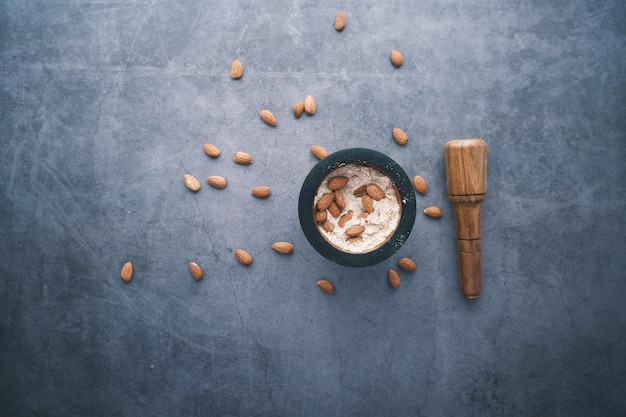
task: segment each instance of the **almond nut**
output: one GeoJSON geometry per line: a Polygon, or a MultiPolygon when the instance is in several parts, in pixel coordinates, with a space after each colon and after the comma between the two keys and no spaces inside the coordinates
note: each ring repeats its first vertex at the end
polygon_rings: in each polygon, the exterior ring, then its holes
{"type": "Polygon", "coordinates": [[[328,153],[323,147],[315,145],[311,147],[311,151],[315,157],[319,160],[321,160],[327,156],[328,156],[328,153]]]}
{"type": "Polygon", "coordinates": [[[227,185],[227,181],[224,177],[215,175],[214,176],[210,176],[206,178],[207,183],[213,187],[218,189],[222,189],[226,187],[227,185]]]}
{"type": "Polygon", "coordinates": [[[236,249],[234,253],[237,259],[241,264],[245,265],[249,265],[251,264],[253,260],[251,255],[246,251],[242,249],[236,249]]]}
{"type": "Polygon", "coordinates": [[[272,244],[272,249],[279,253],[284,254],[289,254],[293,251],[294,247],[292,243],[286,242],[280,242],[280,241],[272,244]]]}
{"type": "Polygon", "coordinates": [[[210,144],[204,144],[203,147],[204,151],[209,157],[216,158],[220,155],[220,151],[218,147],[214,145],[210,144]]]}
{"type": "Polygon", "coordinates": [[[363,207],[366,213],[370,214],[374,212],[373,198],[368,195],[364,195],[362,198],[363,207]]]}
{"type": "Polygon", "coordinates": [[[304,111],[304,102],[300,101],[299,101],[295,103],[293,107],[293,111],[295,118],[300,118],[300,117],[304,111]]]}
{"type": "Polygon", "coordinates": [[[266,186],[259,186],[252,189],[251,192],[252,195],[258,198],[266,198],[271,194],[271,190],[270,187],[266,186]]]}
{"type": "Polygon", "coordinates": [[[194,192],[197,192],[201,187],[200,182],[193,176],[189,174],[185,174],[184,177],[184,182],[188,189],[194,192]]]}
{"type": "Polygon", "coordinates": [[[244,152],[240,151],[239,151],[234,154],[233,159],[236,163],[244,165],[248,165],[252,163],[253,162],[253,158],[248,154],[244,152]]]}
{"type": "Polygon", "coordinates": [[[238,59],[234,59],[231,65],[231,69],[230,72],[231,78],[235,79],[239,79],[242,77],[243,73],[243,67],[241,61],[238,59]]]}
{"type": "Polygon", "coordinates": [[[327,211],[325,210],[322,211],[316,210],[314,216],[316,222],[318,223],[322,223],[326,221],[327,219],[327,211]]]}
{"type": "Polygon", "coordinates": [[[308,115],[312,115],[315,114],[316,110],[316,103],[314,99],[311,95],[309,95],[305,98],[304,105],[304,110],[308,115]]]}
{"type": "Polygon", "coordinates": [[[337,31],[341,31],[345,28],[346,22],[346,15],[344,11],[339,11],[336,17],[335,24],[335,28],[337,31]]]}
{"type": "Polygon", "coordinates": [[[325,221],[322,226],[323,226],[324,230],[329,233],[332,233],[334,229],[334,224],[329,221],[325,221]]]}
{"type": "Polygon", "coordinates": [[[320,289],[322,291],[325,293],[329,294],[333,294],[335,289],[333,284],[330,281],[322,279],[317,281],[317,285],[320,289]]]}
{"type": "Polygon", "coordinates": [[[329,189],[333,191],[339,189],[343,187],[347,184],[349,180],[347,177],[343,176],[336,176],[329,179],[327,185],[329,189]]]}
{"type": "Polygon", "coordinates": [[[354,225],[345,230],[345,234],[350,237],[354,237],[359,236],[364,232],[365,228],[364,226],[358,225],[354,225]]]}
{"type": "Polygon", "coordinates": [[[390,285],[394,288],[398,288],[400,285],[400,278],[398,274],[395,270],[391,269],[390,269],[388,273],[388,281],[390,285]]]}
{"type": "Polygon", "coordinates": [[[367,185],[366,189],[367,195],[368,195],[373,199],[377,201],[379,201],[385,198],[385,194],[382,188],[376,184],[372,183],[368,185],[367,185]]]}
{"type": "Polygon", "coordinates": [[[397,263],[399,267],[403,270],[410,272],[414,272],[418,269],[417,265],[414,261],[409,258],[405,257],[399,259],[397,263]]]}
{"type": "Polygon", "coordinates": [[[424,195],[427,191],[427,186],[426,182],[422,176],[417,175],[413,178],[412,182],[416,190],[420,193],[424,195]]]}
{"type": "Polygon", "coordinates": [[[398,128],[394,128],[393,131],[393,137],[396,142],[397,143],[402,146],[406,145],[408,141],[408,137],[407,135],[402,129],[398,128]]]}
{"type": "Polygon", "coordinates": [[[351,210],[350,210],[339,218],[338,225],[339,227],[343,228],[346,223],[352,219],[353,215],[353,211],[351,210]]]}
{"type": "Polygon", "coordinates": [[[120,274],[121,278],[124,282],[128,282],[132,279],[133,271],[133,266],[132,262],[129,261],[124,264],[121,270],[120,274]]]}
{"type": "Polygon", "coordinates": [[[346,241],[351,244],[357,243],[363,240],[362,236],[355,236],[353,237],[349,237],[346,241]]]}
{"type": "Polygon", "coordinates": [[[392,63],[395,67],[400,67],[403,63],[403,58],[402,54],[398,51],[394,49],[393,49],[390,54],[390,59],[392,63]]]}
{"type": "Polygon", "coordinates": [[[362,185],[354,190],[353,195],[357,197],[361,197],[366,194],[367,185],[365,184],[362,185]]]}
{"type": "Polygon", "coordinates": [[[201,268],[198,264],[194,262],[190,262],[189,265],[189,269],[192,276],[196,281],[200,281],[201,280],[203,276],[203,272],[201,268]]]}
{"type": "Polygon", "coordinates": [[[334,190],[334,200],[338,207],[342,210],[346,208],[346,202],[343,194],[340,190],[336,190],[335,192],[334,190]]]}
{"type": "Polygon", "coordinates": [[[361,212],[357,218],[358,219],[364,219],[368,217],[370,215],[366,212],[362,212],[362,214],[361,212]]]}
{"type": "Polygon", "coordinates": [[[328,208],[328,211],[333,217],[338,218],[340,215],[342,210],[338,207],[335,201],[333,201],[328,208]]]}
{"type": "Polygon", "coordinates": [[[434,206],[430,206],[424,209],[424,214],[430,217],[434,218],[438,218],[442,217],[442,210],[438,207],[434,206]]]}
{"type": "Polygon", "coordinates": [[[277,123],[276,119],[272,112],[266,109],[264,109],[260,111],[260,117],[264,122],[270,126],[274,127],[278,124],[277,123]]]}
{"type": "Polygon", "coordinates": [[[317,202],[316,206],[318,210],[323,211],[327,209],[331,204],[334,200],[334,193],[324,193],[317,202]]]}

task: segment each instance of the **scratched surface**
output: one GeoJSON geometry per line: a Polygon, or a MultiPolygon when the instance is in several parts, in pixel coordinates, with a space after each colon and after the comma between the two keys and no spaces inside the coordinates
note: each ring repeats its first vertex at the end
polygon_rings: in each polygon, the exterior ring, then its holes
{"type": "Polygon", "coordinates": [[[338,4],[330,1],[27,1],[0,2],[0,416],[168,415],[219,416],[614,416],[626,414],[626,213],[626,4],[620,1],[516,1],[510,0],[344,1],[349,24],[340,34],[332,27],[338,4]],[[417,198],[418,214],[413,232],[397,256],[367,269],[344,268],[325,260],[311,248],[299,228],[296,199],[303,180],[316,161],[308,150],[314,143],[333,151],[358,145],[387,153],[411,176],[421,174],[429,183],[429,192],[417,198]],[[442,149],[448,139],[482,137],[489,145],[489,195],[483,207],[484,289],[479,301],[464,301],[458,290],[454,221],[445,186],[442,149]],[[225,190],[204,187],[194,195],[182,185],[185,172],[200,178],[222,174],[230,182],[225,190]],[[399,256],[411,256],[419,265],[418,273],[401,273],[401,288],[390,289],[385,276],[399,256]],[[294,119],[290,107],[309,93],[317,99],[316,115],[294,119]],[[293,241],[296,249],[289,257],[276,254],[269,247],[276,240],[293,241]],[[241,246],[255,257],[251,267],[239,266],[232,253],[241,246]],[[136,265],[133,280],[125,285],[119,278],[120,267],[130,259],[136,265]],[[246,68],[242,80],[230,80],[228,67],[237,56],[246,68]],[[261,108],[271,109],[279,120],[276,129],[264,125],[257,115],[261,108]],[[270,185],[273,194],[266,201],[253,198],[248,190],[257,185],[270,185]],[[255,163],[243,168],[230,158],[239,149],[252,154],[255,163]],[[393,126],[406,130],[410,143],[401,148],[390,138],[393,126]],[[428,204],[443,207],[444,217],[436,221],[419,214],[428,204]],[[333,281],[338,291],[329,297],[314,286],[320,277],[333,281]],[[206,271],[202,282],[192,280],[186,264],[197,261],[206,271]],[[392,47],[404,53],[404,66],[395,70],[387,58],[392,47]],[[205,142],[219,145],[223,155],[212,161],[201,151],[205,142]]]}

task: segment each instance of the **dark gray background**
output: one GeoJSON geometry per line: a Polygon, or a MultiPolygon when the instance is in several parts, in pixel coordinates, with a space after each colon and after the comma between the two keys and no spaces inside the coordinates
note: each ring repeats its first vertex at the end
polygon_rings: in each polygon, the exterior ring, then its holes
{"type": "Polygon", "coordinates": [[[626,4],[620,1],[270,1],[56,1],[2,1],[0,5],[0,413],[4,416],[84,415],[211,416],[614,416],[626,414],[626,255],[626,121],[626,4]],[[316,161],[308,150],[313,143],[334,150],[358,146],[380,150],[399,162],[409,175],[423,174],[430,186],[427,196],[417,196],[418,211],[431,204],[443,207],[444,218],[435,221],[418,214],[412,235],[396,256],[376,266],[360,269],[337,266],[318,255],[304,238],[297,219],[297,194],[305,177],[316,161]],[[458,288],[454,220],[446,194],[442,147],[449,139],[483,137],[489,145],[489,191],[483,210],[485,288],[479,301],[465,301],[458,288]],[[224,191],[205,186],[195,195],[183,186],[183,174],[226,176],[230,183],[224,191]],[[390,289],[385,276],[400,256],[411,256],[420,265],[417,274],[402,273],[400,289],[390,289]],[[290,107],[310,93],[317,99],[318,113],[295,120],[290,107]],[[269,249],[274,240],[291,240],[297,249],[288,257],[269,249]],[[229,66],[235,56],[242,60],[246,72],[239,82],[229,79],[229,66]],[[243,246],[255,257],[248,268],[236,263],[232,250],[243,246]],[[231,157],[236,150],[248,151],[256,160],[247,168],[234,164],[231,157]],[[270,108],[279,120],[276,129],[264,125],[257,115],[261,108],[270,108]],[[119,280],[119,268],[130,259],[136,270],[130,285],[119,280]],[[251,187],[269,184],[274,192],[266,201],[251,197],[251,187]],[[318,278],[332,279],[338,290],[330,297],[314,286],[318,278]],[[186,266],[193,259],[205,269],[205,279],[195,283],[186,266]],[[400,148],[390,136],[396,125],[409,134],[409,145],[400,148]],[[341,34],[332,27],[338,9],[347,11],[348,25],[341,34]],[[212,161],[201,150],[206,141],[220,146],[223,156],[212,161]],[[388,60],[392,47],[404,53],[405,65],[395,70],[388,60]]]}

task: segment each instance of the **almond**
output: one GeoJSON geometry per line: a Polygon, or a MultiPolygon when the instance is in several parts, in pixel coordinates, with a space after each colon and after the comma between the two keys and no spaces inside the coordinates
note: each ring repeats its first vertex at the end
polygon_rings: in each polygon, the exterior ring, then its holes
{"type": "Polygon", "coordinates": [[[366,213],[370,214],[374,212],[373,198],[368,195],[365,195],[362,197],[363,207],[366,213]]]}
{"type": "Polygon", "coordinates": [[[194,262],[190,262],[189,265],[189,269],[192,276],[196,281],[200,281],[201,280],[203,276],[203,272],[201,268],[198,264],[194,262]]]}
{"type": "Polygon", "coordinates": [[[335,201],[333,201],[328,208],[328,211],[333,217],[338,218],[340,215],[342,210],[338,207],[335,201]]]}
{"type": "Polygon", "coordinates": [[[346,208],[346,202],[343,194],[340,190],[336,190],[335,192],[334,190],[334,200],[337,206],[342,210],[346,208]]]}
{"type": "Polygon", "coordinates": [[[334,200],[334,193],[324,193],[317,202],[316,206],[318,210],[323,211],[327,209],[331,204],[334,200]]]}
{"type": "Polygon", "coordinates": [[[343,187],[347,184],[349,180],[347,177],[343,176],[336,176],[329,179],[327,185],[329,189],[333,191],[339,189],[343,187]]]}
{"type": "Polygon", "coordinates": [[[361,212],[357,218],[358,219],[364,219],[368,217],[370,215],[366,212],[362,212],[362,214],[361,212]]]}
{"type": "Polygon", "coordinates": [[[314,217],[316,222],[321,223],[325,222],[327,219],[327,211],[325,210],[321,211],[317,210],[316,209],[314,217]]]}
{"type": "Polygon", "coordinates": [[[345,234],[350,237],[354,237],[359,236],[364,232],[365,228],[364,226],[358,225],[354,225],[345,230],[345,234]]]}
{"type": "Polygon", "coordinates": [[[271,194],[271,190],[270,187],[266,186],[259,186],[252,189],[251,192],[252,195],[258,198],[266,198],[271,194]]]}
{"type": "Polygon", "coordinates": [[[132,279],[133,271],[133,266],[132,262],[129,261],[124,264],[121,270],[120,274],[121,278],[124,282],[128,282],[132,279]]]}
{"type": "Polygon", "coordinates": [[[395,270],[391,269],[390,269],[388,273],[388,281],[390,285],[394,288],[398,288],[400,285],[400,278],[398,274],[395,270]]]}
{"type": "Polygon", "coordinates": [[[398,51],[394,49],[393,49],[390,54],[390,59],[392,63],[395,67],[400,67],[403,63],[403,58],[402,54],[398,51]]]}
{"type": "Polygon", "coordinates": [[[418,269],[417,265],[414,261],[409,258],[405,257],[399,259],[397,263],[399,268],[406,271],[410,272],[414,272],[418,269]]]}
{"type": "Polygon", "coordinates": [[[311,147],[311,151],[314,156],[319,160],[321,160],[327,156],[328,156],[328,152],[323,147],[315,145],[311,147]]]}
{"type": "Polygon", "coordinates": [[[349,237],[346,241],[351,244],[357,243],[363,240],[362,236],[356,236],[354,237],[349,237]]]}
{"type": "Polygon", "coordinates": [[[293,111],[295,118],[300,118],[300,117],[304,111],[304,102],[300,101],[299,101],[295,103],[293,107],[293,111]]]}
{"type": "Polygon", "coordinates": [[[222,189],[226,187],[227,185],[227,181],[224,177],[215,175],[214,176],[210,176],[206,178],[207,183],[213,187],[218,189],[222,189]]]}
{"type": "Polygon", "coordinates": [[[392,133],[394,139],[399,145],[404,146],[408,141],[408,137],[407,135],[402,129],[398,128],[394,128],[392,133]]]}
{"type": "Polygon", "coordinates": [[[325,293],[329,294],[333,294],[335,290],[334,286],[330,281],[323,279],[317,281],[317,285],[320,289],[322,291],[325,293]]]}
{"type": "Polygon", "coordinates": [[[334,229],[334,224],[328,221],[325,221],[322,226],[323,226],[324,230],[329,233],[332,233],[334,229]]]}
{"type": "Polygon", "coordinates": [[[231,69],[230,72],[231,78],[235,79],[239,79],[242,77],[243,73],[243,67],[241,61],[238,59],[234,59],[231,65],[231,69]]]}
{"type": "Polygon", "coordinates": [[[272,244],[272,249],[279,253],[284,254],[289,254],[294,251],[293,250],[294,248],[293,244],[292,244],[288,242],[280,241],[272,244]]]}
{"type": "Polygon", "coordinates": [[[417,175],[413,178],[412,182],[416,190],[420,193],[424,195],[427,191],[427,186],[426,182],[422,176],[417,175]]]}
{"type": "Polygon", "coordinates": [[[433,206],[429,206],[424,209],[424,214],[430,217],[434,218],[438,218],[442,217],[442,211],[439,207],[433,206]]]}
{"type": "Polygon", "coordinates": [[[346,15],[344,11],[339,11],[336,17],[335,22],[335,28],[337,31],[341,31],[345,28],[346,22],[346,15]]]}
{"type": "Polygon", "coordinates": [[[353,195],[357,197],[361,197],[366,194],[367,185],[365,184],[363,184],[363,185],[354,190],[353,195]]]}
{"type": "Polygon", "coordinates": [[[311,95],[309,95],[305,98],[304,105],[304,110],[308,115],[312,115],[315,114],[316,110],[316,103],[314,99],[311,95]]]}
{"type": "Polygon", "coordinates": [[[368,185],[367,184],[366,191],[368,196],[377,201],[379,201],[385,198],[385,194],[382,188],[376,184],[372,183],[368,185]]]}
{"type": "Polygon", "coordinates": [[[270,126],[274,127],[278,124],[277,123],[276,119],[272,112],[266,109],[264,109],[260,111],[260,117],[264,122],[270,126]]]}
{"type": "Polygon", "coordinates": [[[240,151],[239,151],[234,154],[233,159],[236,163],[244,165],[248,165],[252,163],[253,162],[253,158],[248,154],[244,152],[240,151]]]}
{"type": "Polygon", "coordinates": [[[189,189],[194,192],[197,192],[201,187],[200,182],[193,176],[189,174],[185,174],[184,177],[184,182],[188,189],[189,189]]]}
{"type": "Polygon", "coordinates": [[[236,249],[234,252],[237,259],[241,264],[245,265],[249,265],[251,264],[253,260],[251,255],[246,251],[242,249],[236,249]]]}
{"type": "Polygon", "coordinates": [[[209,157],[216,158],[220,155],[220,151],[218,147],[214,145],[210,144],[204,144],[203,147],[204,151],[209,157]]]}
{"type": "Polygon", "coordinates": [[[353,215],[353,211],[351,210],[350,210],[339,218],[338,225],[339,227],[343,228],[346,223],[352,219],[353,215]]]}

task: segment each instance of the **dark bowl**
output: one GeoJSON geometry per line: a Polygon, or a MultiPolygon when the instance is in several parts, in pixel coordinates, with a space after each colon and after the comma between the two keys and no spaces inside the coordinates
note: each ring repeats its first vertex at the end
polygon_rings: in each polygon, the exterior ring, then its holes
{"type": "Polygon", "coordinates": [[[387,156],[377,151],[361,148],[352,148],[338,151],[324,158],[315,165],[306,178],[300,191],[298,208],[300,224],[305,235],[312,246],[324,257],[338,264],[355,267],[362,267],[374,265],[390,257],[400,249],[412,231],[416,214],[416,203],[412,183],[403,169],[393,160],[387,156]],[[377,169],[391,178],[398,190],[402,207],[399,223],[394,233],[382,245],[371,251],[363,253],[352,253],[343,251],[329,243],[319,231],[314,218],[314,204],[317,191],[324,178],[332,171],[340,167],[352,163],[366,165],[377,169]]]}

